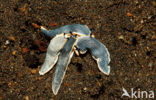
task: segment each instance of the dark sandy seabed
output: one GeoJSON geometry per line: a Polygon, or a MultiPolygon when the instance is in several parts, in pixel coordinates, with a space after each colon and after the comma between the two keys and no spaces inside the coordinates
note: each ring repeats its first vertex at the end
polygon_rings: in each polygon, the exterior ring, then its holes
{"type": "Polygon", "coordinates": [[[71,2],[60,0],[0,0],[0,100],[40,100],[91,100],[97,99],[98,100],[111,100],[130,99],[127,97],[121,97],[122,93],[122,86],[130,93],[132,87],[137,91],[150,91],[152,90],[156,92],[156,0],[97,0],[96,2],[93,0],[85,2],[85,0],[80,1],[78,0],[71,0],[71,2]],[[79,23],[88,25],[90,28],[94,28],[96,32],[94,32],[96,39],[103,43],[109,50],[111,57],[111,63],[110,61],[111,70],[110,75],[107,76],[100,72],[95,61],[91,57],[90,53],[88,53],[79,57],[75,55],[69,65],[64,79],[60,89],[56,97],[52,92],[51,85],[54,69],[49,72],[44,76],[40,76],[38,73],[40,67],[44,61],[46,50],[50,40],[50,38],[46,37],[33,23],[44,26],[49,29],[54,29],[63,25],[79,23]]]}

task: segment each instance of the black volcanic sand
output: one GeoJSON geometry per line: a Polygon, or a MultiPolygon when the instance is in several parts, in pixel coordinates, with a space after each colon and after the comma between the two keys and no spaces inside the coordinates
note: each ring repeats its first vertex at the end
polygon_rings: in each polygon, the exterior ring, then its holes
{"type": "Polygon", "coordinates": [[[35,100],[77,100],[77,99],[84,100],[91,100],[95,99],[102,100],[113,100],[128,99],[128,97],[121,97],[123,92],[122,89],[123,86],[129,93],[132,87],[137,91],[147,91],[156,90],[156,0],[99,0],[96,2],[88,2],[76,0],[71,2],[62,2],[62,0],[54,1],[56,0],[0,0],[0,100],[12,99],[17,100],[35,100]],[[32,27],[32,23],[44,26],[48,29],[54,29],[63,25],[79,23],[88,25],[89,28],[94,28],[96,32],[94,32],[96,39],[103,43],[109,50],[111,58],[110,67],[111,65],[111,71],[109,77],[100,72],[95,61],[91,57],[90,53],[88,53],[79,57],[74,55],[69,65],[61,87],[57,95],[55,96],[52,91],[51,86],[54,69],[43,76],[39,76],[38,72],[44,61],[47,46],[48,46],[50,39],[43,34],[34,24],[32,27]]]}

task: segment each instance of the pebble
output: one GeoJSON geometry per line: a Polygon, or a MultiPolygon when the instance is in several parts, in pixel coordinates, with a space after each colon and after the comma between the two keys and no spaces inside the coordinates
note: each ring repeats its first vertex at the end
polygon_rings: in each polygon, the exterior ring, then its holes
{"type": "Polygon", "coordinates": [[[89,89],[86,87],[84,87],[83,90],[86,91],[89,89]]]}
{"type": "Polygon", "coordinates": [[[137,57],[137,54],[135,52],[134,56],[137,57]]]}
{"type": "Polygon", "coordinates": [[[16,55],[17,51],[16,50],[12,52],[12,55],[16,55]]]}
{"type": "Polygon", "coordinates": [[[149,17],[148,15],[148,19],[151,19],[152,18],[151,14],[149,17]]]}
{"type": "Polygon", "coordinates": [[[29,13],[31,11],[33,10],[30,8],[28,8],[29,13]]]}
{"type": "Polygon", "coordinates": [[[32,69],[31,72],[32,74],[36,74],[37,72],[37,70],[36,69],[32,69]]]}
{"type": "Polygon", "coordinates": [[[130,21],[133,22],[133,19],[131,17],[130,21]]]}
{"type": "Polygon", "coordinates": [[[5,45],[7,45],[11,43],[9,42],[11,41],[7,40],[5,41],[5,45]]]}
{"type": "Polygon", "coordinates": [[[71,91],[71,88],[69,88],[69,91],[71,91]]]}
{"type": "Polygon", "coordinates": [[[125,81],[129,80],[127,79],[129,78],[125,77],[125,81]]]}
{"type": "Polygon", "coordinates": [[[153,64],[153,62],[151,62],[147,65],[151,68],[149,69],[152,70],[153,64]]]}
{"type": "Polygon", "coordinates": [[[143,18],[140,22],[142,25],[144,22],[143,18]]]}
{"type": "Polygon", "coordinates": [[[29,96],[25,96],[25,100],[29,100],[29,96]]]}
{"type": "Polygon", "coordinates": [[[122,35],[118,37],[120,40],[124,40],[124,36],[122,35]]]}
{"type": "Polygon", "coordinates": [[[137,4],[139,3],[138,0],[133,1],[137,4]]]}
{"type": "Polygon", "coordinates": [[[137,82],[141,81],[139,80],[141,79],[137,78],[137,82]]]}

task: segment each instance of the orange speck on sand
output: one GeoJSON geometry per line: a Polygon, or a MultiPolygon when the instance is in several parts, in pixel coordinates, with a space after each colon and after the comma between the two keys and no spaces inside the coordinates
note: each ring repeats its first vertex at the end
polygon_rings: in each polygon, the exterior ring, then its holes
{"type": "Polygon", "coordinates": [[[69,87],[70,84],[68,82],[64,84],[66,85],[64,86],[69,87]]]}
{"type": "Polygon", "coordinates": [[[12,52],[12,55],[16,55],[17,51],[16,50],[12,52]]]}
{"type": "Polygon", "coordinates": [[[41,27],[40,26],[34,23],[32,23],[32,26],[37,29],[41,27]]]}
{"type": "Polygon", "coordinates": [[[29,51],[28,48],[23,48],[22,52],[25,53],[27,53],[29,51]]]}
{"type": "Polygon", "coordinates": [[[26,8],[27,8],[28,4],[26,2],[25,5],[22,7],[18,9],[22,12],[22,13],[26,15],[27,13],[28,15],[28,12],[26,8]]]}
{"type": "Polygon", "coordinates": [[[128,12],[127,15],[129,18],[130,16],[131,18],[132,14],[128,12]]]}
{"type": "Polygon", "coordinates": [[[25,100],[29,100],[29,96],[25,96],[25,100]]]}
{"type": "Polygon", "coordinates": [[[41,77],[38,77],[35,79],[40,80],[41,80],[41,77]]]}
{"type": "Polygon", "coordinates": [[[3,98],[4,97],[0,96],[0,100],[3,100],[3,98]]]}
{"type": "Polygon", "coordinates": [[[152,38],[154,41],[156,39],[156,35],[153,35],[152,38]]]}
{"type": "Polygon", "coordinates": [[[9,40],[14,41],[15,41],[15,37],[11,36],[10,35],[9,40]]]}
{"type": "Polygon", "coordinates": [[[18,72],[18,77],[22,77],[22,75],[23,77],[22,72],[18,72]]]}
{"type": "Polygon", "coordinates": [[[9,81],[8,86],[11,87],[12,83],[10,82],[9,81]]]}
{"type": "Polygon", "coordinates": [[[51,20],[49,24],[50,27],[55,26],[58,24],[52,22],[51,20]]]}
{"type": "Polygon", "coordinates": [[[32,69],[31,72],[32,74],[36,74],[37,72],[37,70],[36,69],[32,69]]]}
{"type": "Polygon", "coordinates": [[[47,43],[40,40],[35,40],[34,42],[34,46],[35,44],[39,49],[40,51],[45,52],[46,52],[47,49],[46,45],[47,43]]]}

